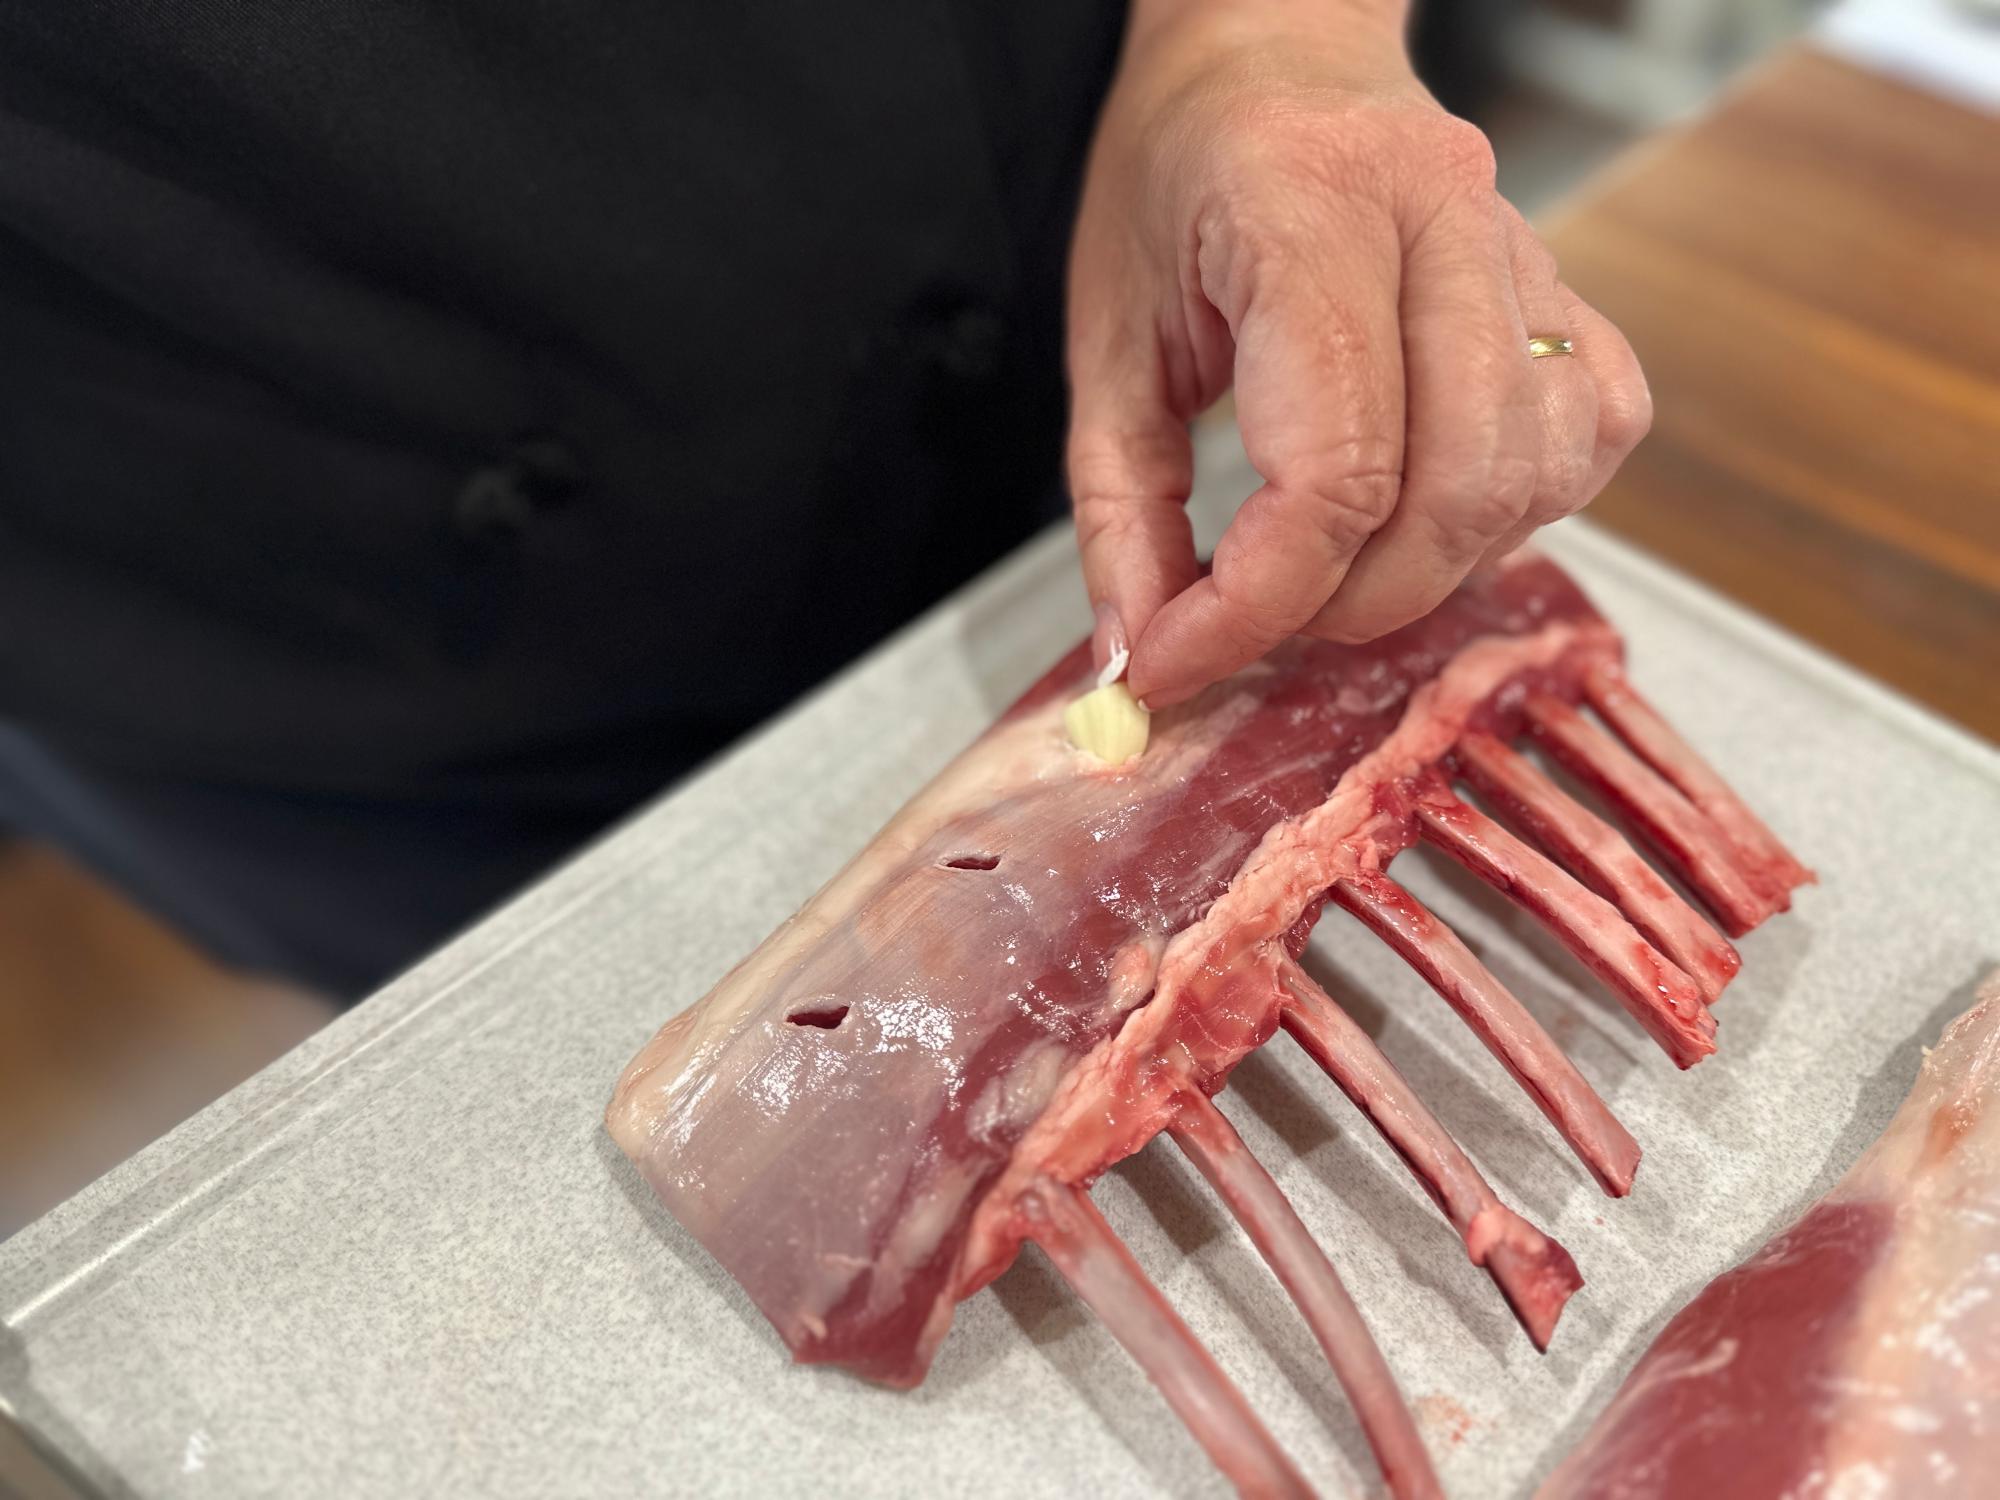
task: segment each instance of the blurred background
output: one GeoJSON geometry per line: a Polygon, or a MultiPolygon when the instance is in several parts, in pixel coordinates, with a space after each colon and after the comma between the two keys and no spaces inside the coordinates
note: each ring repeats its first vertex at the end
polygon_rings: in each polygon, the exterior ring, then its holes
{"type": "MultiPolygon", "coordinates": [[[[1483,125],[1496,145],[1502,190],[1552,238],[1570,280],[1625,328],[1651,372],[1661,417],[1654,439],[1602,508],[1607,521],[1936,708],[1991,735],[2000,543],[1992,482],[1953,477],[1995,468],[1992,366],[1975,379],[1988,344],[1942,347],[1995,315],[1995,199],[1968,201],[1962,182],[1991,185],[2000,79],[1990,76],[1992,4],[1954,0],[1431,0],[1417,15],[1413,44],[1421,70],[1450,107],[1483,125]],[[1879,480],[1828,474],[1795,455],[1812,425],[1855,422],[1838,393],[1811,390],[1811,377],[1746,366],[1724,376],[1678,349],[1676,325],[1705,309],[1784,320],[1792,371],[1837,369],[1844,359],[1891,384],[1853,398],[1866,406],[1893,397],[1960,416],[1900,456],[1904,476],[1941,464],[1921,506],[1885,509],[1879,480]],[[1839,266],[1889,266],[1898,252],[1873,240],[1866,210],[1840,197],[1843,183],[1887,195],[1922,189],[1940,276],[1970,288],[1969,306],[1897,317],[1936,322],[1938,349],[1910,352],[1883,341],[1883,310],[1832,277],[1839,266]],[[1824,254],[1774,266],[1758,259],[1764,232],[1820,242],[1824,254]],[[1735,563],[1703,531],[1720,505],[1748,529],[1735,563]],[[1775,582],[1755,558],[1791,548],[1811,577],[1775,582]],[[1744,441],[1728,414],[1758,405],[1772,441],[1744,441]],[[1800,310],[1782,307],[1791,267],[1801,267],[1800,310]],[[1984,23],[1989,51],[1964,45],[1984,23]]],[[[253,974],[229,973],[59,853],[0,830],[0,1237],[8,1234],[280,1054],[337,1013],[328,999],[253,974]]]]}

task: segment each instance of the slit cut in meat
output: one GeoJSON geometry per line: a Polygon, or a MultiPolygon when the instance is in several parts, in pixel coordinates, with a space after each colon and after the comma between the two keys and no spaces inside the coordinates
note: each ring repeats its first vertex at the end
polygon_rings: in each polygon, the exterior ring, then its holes
{"type": "Polygon", "coordinates": [[[1000,861],[998,856],[989,854],[959,854],[941,861],[941,867],[956,870],[989,872],[998,868],[1000,861]]]}
{"type": "Polygon", "coordinates": [[[1406,960],[1461,1017],[1522,1086],[1609,1194],[1623,1197],[1631,1188],[1640,1155],[1637,1144],[1535,1019],[1450,930],[1387,875],[1359,872],[1334,884],[1332,900],[1358,918],[1406,960]]]}
{"type": "Polygon", "coordinates": [[[1363,647],[1298,640],[1155,718],[1147,752],[1113,769],[1068,744],[1061,713],[1095,678],[1084,642],[909,803],[803,910],[641,1049],[617,1083],[606,1126],[677,1219],[736,1277],[800,1361],[832,1363],[895,1386],[920,1381],[960,1301],[1006,1270],[1027,1238],[1038,1239],[1239,1483],[1281,1494],[1298,1476],[1095,1216],[1084,1191],[1108,1166],[1175,1128],[1296,1292],[1398,1473],[1418,1472],[1390,1404],[1395,1390],[1253,1161],[1187,1102],[1223,1090],[1234,1066],[1284,1026],[1354,1100],[1416,1173],[1541,1346],[1579,1280],[1568,1254],[1504,1206],[1367,1038],[1305,978],[1294,959],[1328,898],[1352,911],[1424,974],[1525,1086],[1609,1192],[1630,1186],[1639,1148],[1552,1041],[1457,938],[1383,872],[1420,835],[1439,843],[1551,925],[1683,1064],[1710,1043],[1702,1008],[1733,972],[1736,956],[1614,833],[1517,758],[1499,737],[1527,722],[1588,771],[1617,807],[1699,869],[1736,927],[1780,907],[1803,870],[1771,854],[1642,706],[1618,693],[1618,637],[1553,563],[1528,555],[1471,578],[1427,618],[1363,647]],[[1443,792],[1445,774],[1460,774],[1555,865],[1443,792]],[[1619,748],[1574,711],[1587,691],[1645,759],[1619,748]],[[1626,916],[1636,934],[1557,869],[1559,863],[1626,916]]]}
{"type": "Polygon", "coordinates": [[[1293,959],[1280,966],[1287,994],[1281,1025],[1370,1121],[1403,1160],[1463,1239],[1471,1261],[1487,1270],[1537,1348],[1546,1350],[1566,1301],[1584,1283],[1568,1252],[1504,1203],[1369,1036],[1293,959]]]}
{"type": "Polygon", "coordinates": [[[1620,911],[1664,954],[1699,983],[1704,999],[1711,1005],[1741,966],[1737,950],[1667,884],[1608,824],[1572,800],[1526,758],[1493,735],[1474,732],[1462,737],[1453,756],[1460,773],[1485,802],[1620,911]]]}

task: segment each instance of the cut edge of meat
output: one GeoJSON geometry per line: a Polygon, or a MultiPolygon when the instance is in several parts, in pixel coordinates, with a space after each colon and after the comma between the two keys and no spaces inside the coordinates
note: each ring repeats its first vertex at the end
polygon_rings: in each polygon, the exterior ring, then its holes
{"type": "Polygon", "coordinates": [[[2000,1270],[2000,1085],[2000,970],[1980,984],[1974,1004],[1944,1027],[1888,1125],[1830,1189],[1740,1262],[1715,1276],[1671,1316],[1586,1432],[1537,1490],[1537,1500],[1674,1500],[1686,1494],[1763,1496],[1783,1492],[1911,1496],[1971,1493],[1953,1482],[2000,1463],[2000,1418],[1989,1417],[2000,1270]],[[1955,1405],[1921,1383],[1941,1372],[1970,1379],[1955,1405]],[[1950,1440],[1978,1447],[1974,1469],[1942,1446],[1950,1440]]]}

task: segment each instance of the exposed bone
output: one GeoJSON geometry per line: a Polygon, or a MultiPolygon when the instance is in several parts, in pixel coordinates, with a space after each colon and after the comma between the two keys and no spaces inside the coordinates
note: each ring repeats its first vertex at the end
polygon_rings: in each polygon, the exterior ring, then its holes
{"type": "Polygon", "coordinates": [[[1714,912],[1730,936],[1742,936],[1782,907],[1754,884],[1721,830],[1703,813],[1629,750],[1587,721],[1574,707],[1549,694],[1532,694],[1524,707],[1533,731],[1565,768],[1597,792],[1661,855],[1714,912]]]}
{"type": "Polygon", "coordinates": [[[1472,733],[1462,737],[1454,753],[1461,775],[1491,806],[1597,892],[1619,907],[1638,929],[1700,985],[1705,1001],[1714,1002],[1741,965],[1734,947],[1656,873],[1609,824],[1571,798],[1523,756],[1490,734],[1472,733]]]}
{"type": "Polygon", "coordinates": [[[1251,1409],[1244,1397],[1152,1283],[1082,1190],[1043,1177],[1022,1196],[1020,1207],[1029,1225],[1029,1237],[1039,1243],[1065,1279],[1139,1365],[1223,1474],[1245,1495],[1311,1497],[1312,1490],[1251,1409]]]}
{"type": "Polygon", "coordinates": [[[1620,667],[1605,663],[1585,674],[1585,695],[1599,714],[1637,754],[1676,787],[1720,829],[1756,882],[1787,908],[1789,890],[1814,878],[1728,785],[1630,685],[1620,667]]]}
{"type": "Polygon", "coordinates": [[[1546,1349],[1568,1297],[1584,1283],[1567,1251],[1501,1201],[1475,1166],[1369,1036],[1295,961],[1287,958],[1280,968],[1287,995],[1281,1023],[1400,1155],[1465,1242],[1472,1262],[1485,1266],[1537,1349],[1546,1349]]]}
{"type": "Polygon", "coordinates": [[[1393,1496],[1400,1500],[1430,1500],[1443,1494],[1394,1376],[1331,1262],[1281,1190],[1208,1097],[1195,1090],[1185,1097],[1169,1133],[1226,1203],[1295,1302],[1329,1360],[1360,1421],[1393,1496]]]}
{"type": "Polygon", "coordinates": [[[1630,1188],[1641,1155],[1635,1141],[1530,1014],[1450,930],[1395,881],[1379,873],[1365,873],[1336,882],[1330,898],[1365,923],[1411,964],[1458,1013],[1518,1080],[1611,1196],[1623,1196],[1630,1188]]]}
{"type": "Polygon", "coordinates": [[[1695,981],[1647,942],[1610,902],[1586,889],[1562,869],[1439,784],[1416,804],[1420,834],[1536,917],[1581,962],[1599,977],[1678,1065],[1684,1069],[1714,1051],[1715,1022],[1695,981]]]}

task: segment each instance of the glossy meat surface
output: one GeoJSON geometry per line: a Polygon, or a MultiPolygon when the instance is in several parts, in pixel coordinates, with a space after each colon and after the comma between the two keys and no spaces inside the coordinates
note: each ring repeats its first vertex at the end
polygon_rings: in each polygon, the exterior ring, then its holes
{"type": "Polygon", "coordinates": [[[1070,749],[1059,724],[1062,703],[1088,685],[1088,658],[1074,652],[908,806],[857,860],[696,1006],[670,1022],[625,1071],[608,1115],[609,1129],[678,1218],[746,1288],[800,1359],[835,1361],[894,1384],[919,1380],[957,1302],[1005,1267],[1021,1241],[1016,1191],[1037,1177],[1081,1184],[1158,1132],[1187,1087],[1210,1088],[1276,1028],[1285,940],[1338,880],[1374,871],[1415,836],[1415,784],[1465,730],[1503,721],[1526,688],[1574,699],[1589,668],[1617,661],[1616,637],[1552,563],[1530,559],[1470,583],[1426,620],[1364,649],[1299,642],[1156,721],[1153,745],[1137,763],[1113,772],[1070,749]]]}
{"type": "Polygon", "coordinates": [[[1541,1500],[1655,1500],[1694,1495],[1709,1500],[1830,1497],[1974,1497],[2000,1491],[2000,983],[1990,982],[1980,1002],[1947,1029],[1891,1125],[1832,1192],[1745,1263],[1714,1281],[1666,1326],[1580,1447],[1543,1488],[1541,1500]]]}

